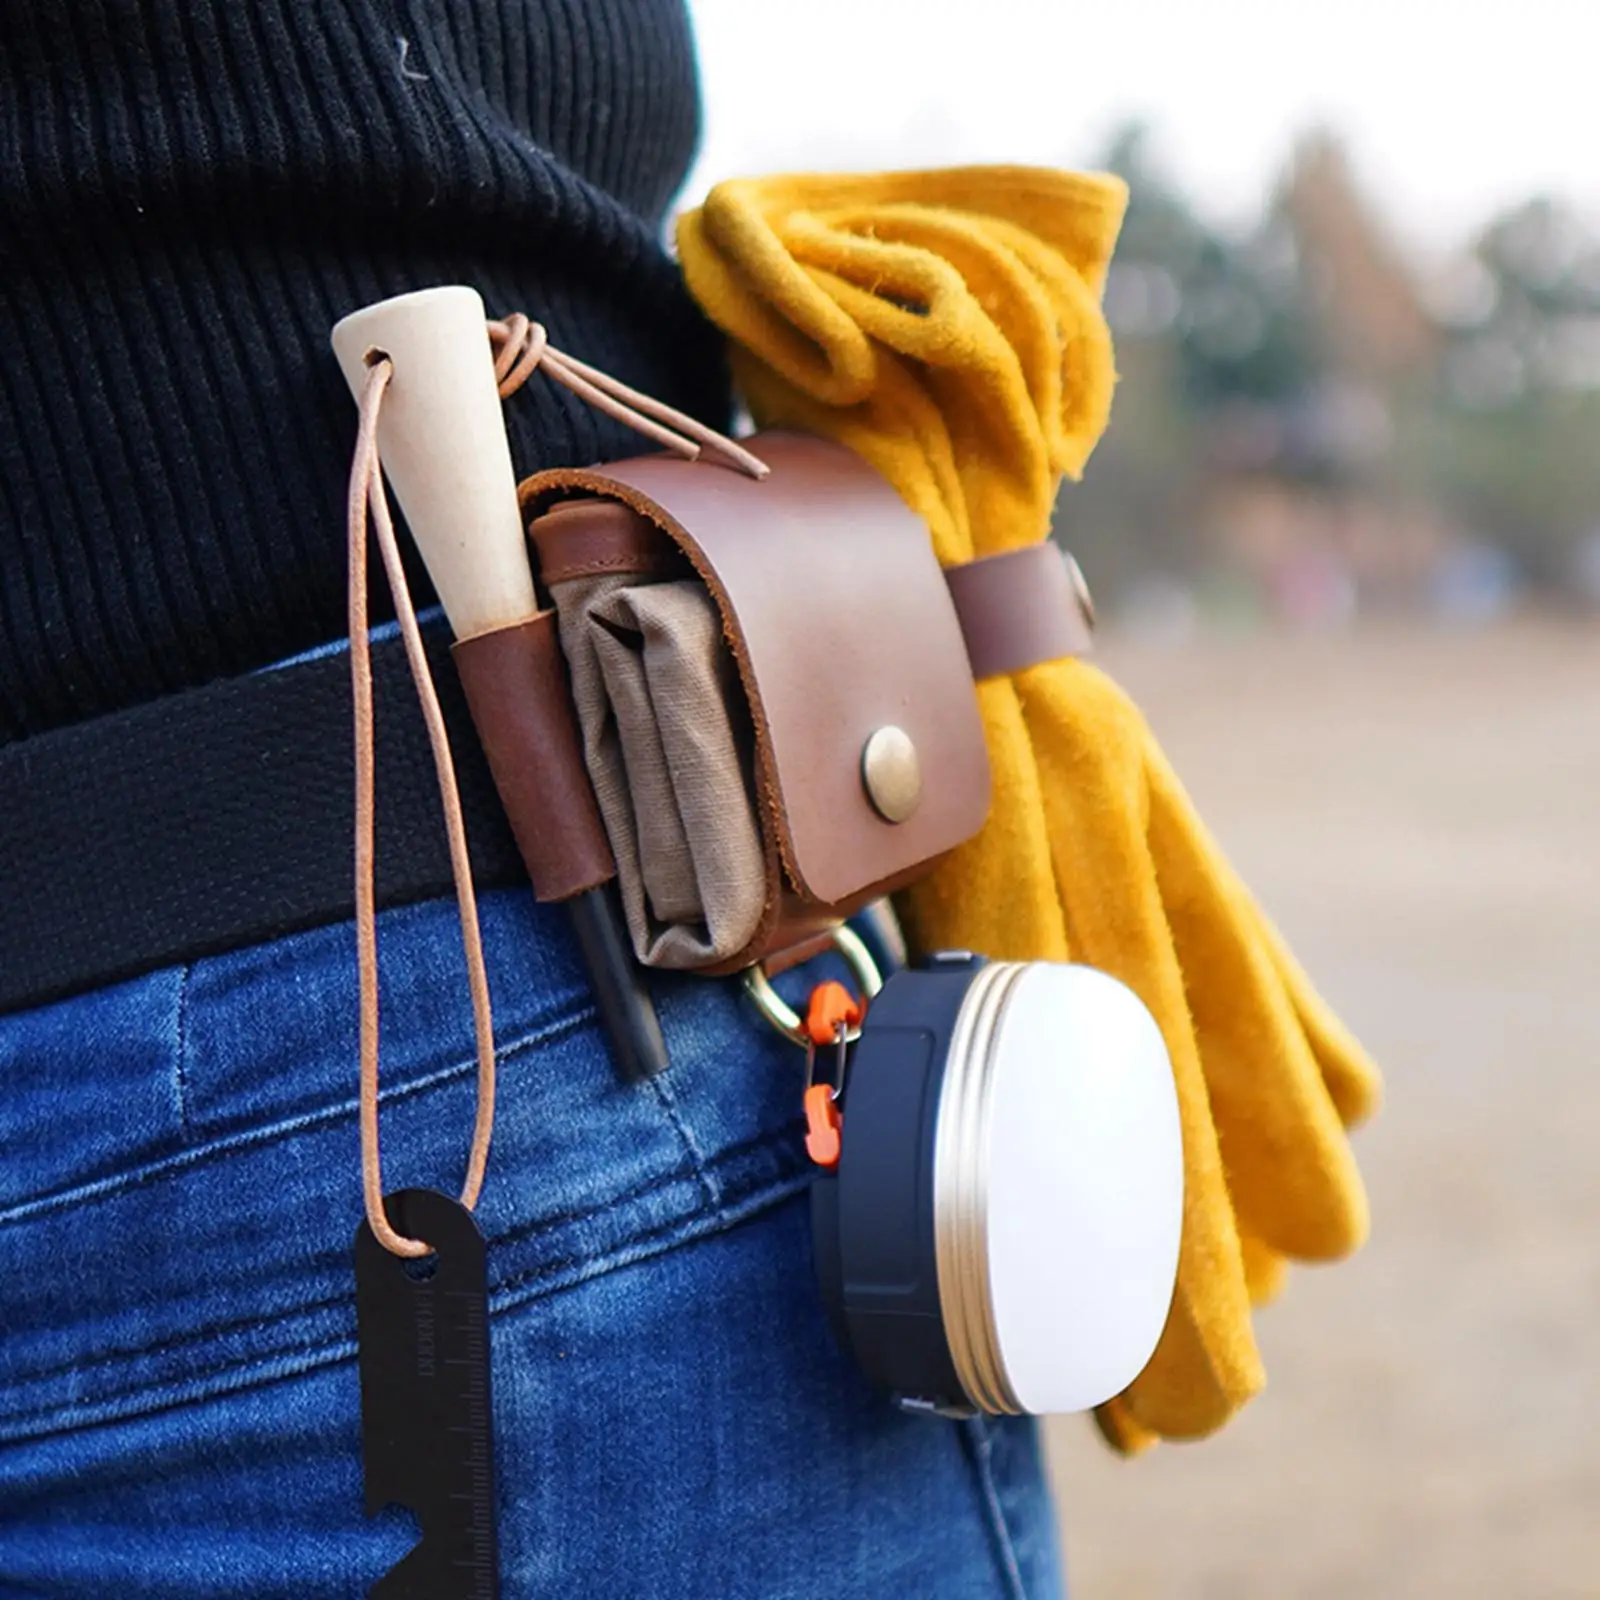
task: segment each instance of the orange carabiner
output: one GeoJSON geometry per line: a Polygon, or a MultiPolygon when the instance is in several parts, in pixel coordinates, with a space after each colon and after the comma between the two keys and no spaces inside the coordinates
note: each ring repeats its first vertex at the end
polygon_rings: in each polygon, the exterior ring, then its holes
{"type": "Polygon", "coordinates": [[[820,1049],[837,1043],[841,1028],[848,1029],[858,1027],[864,1016],[865,1004],[854,997],[843,984],[836,981],[827,981],[818,985],[812,992],[803,1027],[813,1048],[820,1049]]]}
{"type": "Polygon", "coordinates": [[[842,1147],[842,1121],[832,1088],[828,1084],[817,1083],[807,1089],[804,1098],[806,1122],[806,1151],[813,1162],[820,1167],[831,1170],[837,1167],[842,1147]]]}
{"type": "Polygon", "coordinates": [[[804,1096],[807,1153],[818,1166],[831,1170],[837,1166],[842,1148],[842,1120],[838,1103],[843,1089],[848,1045],[864,1018],[866,1006],[837,981],[820,983],[812,992],[803,1026],[807,1047],[807,1081],[804,1096]],[[834,1083],[813,1082],[817,1053],[831,1044],[838,1051],[834,1083]]]}

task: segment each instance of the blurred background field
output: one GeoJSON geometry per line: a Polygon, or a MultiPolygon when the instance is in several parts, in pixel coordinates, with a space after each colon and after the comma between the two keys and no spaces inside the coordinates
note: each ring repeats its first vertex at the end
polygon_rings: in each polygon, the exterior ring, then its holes
{"type": "Polygon", "coordinates": [[[1133,198],[1105,298],[1122,373],[1110,433],[1058,507],[1057,534],[1080,559],[1103,616],[1102,659],[1139,699],[1206,817],[1314,975],[1387,1070],[1388,1103],[1356,1143],[1374,1203],[1374,1238],[1351,1264],[1294,1273],[1282,1301],[1259,1317],[1270,1388],[1217,1439],[1116,1462],[1082,1420],[1050,1430],[1073,1590],[1078,1599],[1600,1595],[1600,665],[1600,150],[1593,139],[1592,0],[1303,0],[1129,0],[1093,8],[1058,0],[811,0],[803,30],[783,7],[694,0],[708,95],[705,152],[690,193],[735,172],[1021,161],[1119,171],[1133,198]]]}
{"type": "Polygon", "coordinates": [[[1600,1026],[1600,631],[1565,620],[1526,620],[1446,635],[1390,624],[1331,639],[1277,634],[1195,641],[1176,651],[1110,639],[1104,659],[1140,700],[1202,811],[1326,992],[1387,1069],[1387,1104],[1355,1142],[1375,1211],[1372,1242],[1348,1264],[1294,1272],[1280,1303],[1258,1314],[1269,1388],[1217,1438],[1117,1462],[1079,1418],[1053,1423],[1051,1438],[1073,1593],[1081,1600],[1251,1600],[1255,1597],[1576,1597],[1600,1594],[1600,1026]]]}

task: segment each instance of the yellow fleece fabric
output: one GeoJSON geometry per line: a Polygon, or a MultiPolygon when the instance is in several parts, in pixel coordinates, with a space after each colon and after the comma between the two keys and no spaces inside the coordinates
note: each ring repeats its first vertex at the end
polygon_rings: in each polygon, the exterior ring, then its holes
{"type": "MultiPolygon", "coordinates": [[[[1277,1290],[1287,1258],[1326,1262],[1356,1249],[1368,1229],[1367,1201],[1343,1131],[1377,1103],[1377,1072],[1319,997],[1211,840],[1134,704],[1104,673],[1082,659],[1042,664],[978,687],[994,774],[994,803],[985,829],[901,898],[909,933],[920,948],[974,948],[997,958],[1080,960],[1120,977],[1150,1006],[1167,1040],[1177,1086],[1187,1169],[1178,1287],[1162,1339],[1146,1370],[1098,1418],[1108,1441],[1130,1453],[1158,1438],[1198,1437],[1216,1429],[1264,1384],[1250,1310],[1277,1290]]],[[[1114,381],[1113,351],[1099,298],[1126,200],[1122,185],[1107,177],[1005,167],[881,175],[799,176],[725,182],[679,222],[679,252],[690,292],[730,339],[734,374],[757,422],[832,436],[872,463],[927,522],[941,563],[954,564],[1045,539],[1060,477],[1078,476],[1107,422],[1114,381]]]]}

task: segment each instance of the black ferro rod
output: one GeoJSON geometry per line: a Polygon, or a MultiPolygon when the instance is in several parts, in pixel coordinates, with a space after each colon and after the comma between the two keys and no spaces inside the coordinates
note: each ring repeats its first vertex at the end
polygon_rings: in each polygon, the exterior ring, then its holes
{"type": "Polygon", "coordinates": [[[635,963],[615,882],[580,893],[566,903],[592,987],[601,1026],[611,1050],[616,1069],[624,1081],[640,1081],[664,1070],[668,1063],[667,1048],[642,969],[635,963]]]}

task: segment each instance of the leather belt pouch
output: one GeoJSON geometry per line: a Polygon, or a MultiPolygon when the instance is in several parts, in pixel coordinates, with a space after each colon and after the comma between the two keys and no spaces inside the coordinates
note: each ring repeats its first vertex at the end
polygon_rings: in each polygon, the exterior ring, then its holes
{"type": "Polygon", "coordinates": [[[803,940],[915,877],[982,827],[990,802],[990,773],[970,664],[954,605],[923,525],[887,483],[853,453],[820,438],[773,432],[746,442],[772,469],[761,481],[719,465],[652,455],[593,469],[552,469],[525,480],[520,491],[543,582],[555,600],[586,764],[613,853],[636,956],[650,966],[729,973],[803,940]]]}

